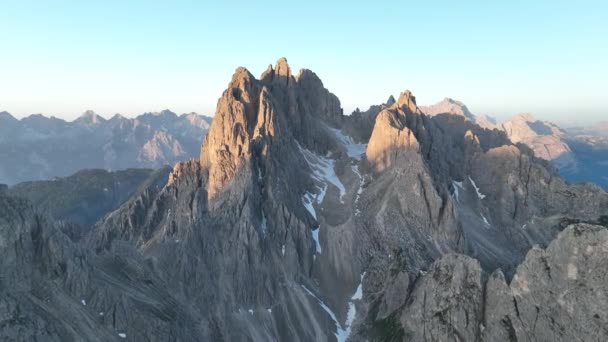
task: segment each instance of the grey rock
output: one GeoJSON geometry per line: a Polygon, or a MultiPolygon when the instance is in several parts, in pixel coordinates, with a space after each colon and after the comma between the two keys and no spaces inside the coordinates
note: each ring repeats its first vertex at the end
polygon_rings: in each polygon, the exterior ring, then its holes
{"type": "MultiPolygon", "coordinates": [[[[607,294],[605,262],[608,251],[608,230],[604,227],[581,224],[569,226],[546,249],[534,248],[528,254],[525,260],[518,268],[510,285],[506,282],[502,272],[497,271],[488,276],[484,273],[476,260],[462,255],[449,254],[432,264],[428,272],[420,275],[411,291],[401,285],[402,291],[407,293],[407,299],[394,304],[400,307],[391,313],[392,317],[398,317],[398,324],[386,326],[386,318],[374,318],[376,328],[371,337],[385,336],[389,327],[393,340],[414,341],[443,341],[447,340],[468,341],[563,341],[582,340],[586,341],[605,340],[608,336],[606,310],[608,303],[605,299],[607,294]]],[[[396,297],[385,291],[391,300],[396,297]]]]}
{"type": "Polygon", "coordinates": [[[48,341],[121,341],[119,334],[125,333],[133,340],[163,341],[168,339],[169,335],[193,337],[201,333],[199,326],[184,313],[184,305],[178,305],[156,276],[145,271],[145,265],[136,258],[125,259],[119,256],[100,258],[74,243],[43,215],[38,214],[26,200],[13,198],[0,195],[0,252],[3,257],[0,262],[0,339],[7,341],[43,340],[48,341]],[[177,331],[175,335],[168,332],[177,331]]]}
{"type": "Polygon", "coordinates": [[[606,314],[608,289],[607,282],[608,269],[605,261],[608,256],[608,230],[604,227],[585,225],[571,226],[559,235],[545,250],[534,248],[528,254],[525,261],[518,267],[510,287],[516,307],[515,313],[521,324],[521,330],[515,330],[519,340],[531,339],[531,335],[540,341],[606,340],[608,336],[608,318],[606,314]]]}
{"type": "Polygon", "coordinates": [[[28,199],[38,210],[47,212],[50,216],[59,221],[69,221],[85,228],[89,227],[106,214],[113,211],[137,193],[146,189],[160,189],[166,184],[171,168],[167,167],[156,170],[146,169],[129,169],[121,171],[110,172],[105,170],[82,170],[70,176],[49,181],[34,181],[20,183],[11,187],[8,194],[14,197],[22,197],[28,199]]]}

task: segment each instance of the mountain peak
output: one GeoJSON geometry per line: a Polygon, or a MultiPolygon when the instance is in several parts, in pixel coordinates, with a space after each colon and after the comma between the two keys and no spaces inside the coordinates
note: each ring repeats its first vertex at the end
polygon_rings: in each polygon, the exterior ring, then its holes
{"type": "Polygon", "coordinates": [[[77,121],[82,122],[89,124],[97,124],[102,123],[106,121],[104,118],[97,114],[92,110],[86,110],[77,120],[77,121]]]}
{"type": "Polygon", "coordinates": [[[475,116],[472,114],[463,102],[447,97],[438,102],[432,105],[426,106],[421,106],[421,110],[427,115],[432,116],[442,114],[449,114],[463,116],[467,119],[475,122],[476,120],[475,116]]]}
{"type": "Polygon", "coordinates": [[[6,111],[2,111],[1,113],[0,111],[0,120],[5,121],[13,122],[14,121],[19,121],[14,117],[10,114],[10,113],[6,111]]]}
{"type": "Polygon", "coordinates": [[[153,113],[153,115],[160,116],[176,116],[178,115],[174,112],[168,109],[165,109],[159,112],[153,113]]]}
{"type": "Polygon", "coordinates": [[[230,183],[240,169],[249,167],[249,161],[255,150],[259,149],[262,144],[274,144],[283,139],[290,140],[292,136],[305,146],[318,146],[324,152],[333,139],[322,134],[312,132],[327,132],[321,127],[324,123],[336,127],[342,118],[342,110],[338,99],[326,89],[318,76],[310,70],[302,69],[298,77],[294,77],[285,58],[280,58],[276,63],[274,69],[269,66],[258,81],[246,68],[238,68],[227,88],[218,101],[213,122],[201,148],[200,165],[209,172],[208,189],[208,198],[213,198],[225,185],[230,183]]]}
{"type": "Polygon", "coordinates": [[[291,70],[288,63],[286,57],[282,57],[277,60],[277,61],[275,65],[275,69],[276,75],[281,76],[290,77],[291,75],[291,70]]]}
{"type": "Polygon", "coordinates": [[[391,106],[396,103],[396,101],[393,95],[390,95],[386,102],[386,105],[390,107],[391,106]]]}
{"type": "Polygon", "coordinates": [[[247,85],[252,83],[255,78],[249,71],[246,67],[238,67],[235,71],[233,75],[229,84],[229,88],[234,88],[243,89],[247,88],[247,85]]]}
{"type": "Polygon", "coordinates": [[[452,104],[461,105],[463,105],[464,104],[460,101],[447,97],[445,97],[441,102],[452,104]]]}
{"type": "Polygon", "coordinates": [[[397,108],[401,108],[405,107],[409,109],[412,113],[415,113],[419,111],[419,110],[416,103],[416,99],[414,95],[412,94],[410,90],[406,90],[402,92],[401,91],[399,98],[396,103],[397,108]]]}
{"type": "Polygon", "coordinates": [[[535,117],[529,113],[518,113],[514,118],[515,120],[519,120],[528,122],[532,122],[537,121],[535,117]]]}
{"type": "Polygon", "coordinates": [[[114,114],[110,120],[114,121],[121,120],[125,120],[126,118],[122,115],[120,113],[116,113],[115,116],[114,114]]]}

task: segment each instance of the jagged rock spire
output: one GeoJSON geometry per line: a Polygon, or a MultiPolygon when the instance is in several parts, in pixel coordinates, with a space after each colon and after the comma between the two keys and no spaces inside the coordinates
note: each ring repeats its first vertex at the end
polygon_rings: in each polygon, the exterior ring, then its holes
{"type": "Polygon", "coordinates": [[[266,140],[270,137],[274,140],[296,138],[302,145],[309,146],[316,144],[327,145],[328,138],[319,134],[321,124],[338,125],[342,119],[342,111],[339,100],[325,88],[317,75],[310,70],[302,69],[297,77],[293,77],[290,67],[285,58],[279,58],[274,68],[269,65],[259,81],[244,67],[237,68],[227,88],[218,102],[214,119],[201,149],[200,162],[202,167],[209,170],[209,195],[211,196],[231,181],[239,168],[244,165],[250,154],[253,141],[261,137],[266,140]]]}
{"type": "MultiPolygon", "coordinates": [[[[374,124],[374,128],[371,135],[366,152],[366,156],[368,161],[376,171],[382,171],[396,164],[401,157],[409,151],[419,152],[420,145],[414,133],[406,124],[407,119],[406,116],[412,114],[421,114],[416,104],[415,97],[408,89],[400,94],[399,99],[391,106],[382,110],[378,115],[374,124]]],[[[391,96],[388,102],[395,99],[391,96]]],[[[414,122],[415,118],[410,120],[414,122]]]]}
{"type": "Polygon", "coordinates": [[[420,113],[420,111],[417,106],[415,97],[411,92],[410,90],[406,90],[402,92],[401,93],[395,105],[401,109],[406,108],[412,113],[420,113]]]}
{"type": "Polygon", "coordinates": [[[275,65],[276,75],[280,76],[291,77],[291,70],[288,63],[286,57],[281,57],[283,58],[278,59],[275,65]]]}
{"type": "Polygon", "coordinates": [[[96,113],[92,110],[86,110],[77,120],[84,123],[93,125],[96,124],[102,123],[106,121],[105,119],[96,113]]]}

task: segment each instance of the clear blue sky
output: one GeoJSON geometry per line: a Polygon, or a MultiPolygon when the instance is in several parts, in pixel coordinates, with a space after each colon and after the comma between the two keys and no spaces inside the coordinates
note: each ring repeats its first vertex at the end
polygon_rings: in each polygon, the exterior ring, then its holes
{"type": "Polygon", "coordinates": [[[212,115],[218,98],[238,65],[246,66],[257,76],[280,56],[286,56],[294,70],[304,67],[314,70],[330,90],[339,96],[347,113],[358,107],[365,108],[405,89],[412,89],[420,104],[434,103],[446,96],[462,100],[476,113],[487,113],[501,117],[528,110],[540,118],[563,122],[571,118],[588,122],[608,118],[608,1],[393,1],[379,2],[297,1],[201,1],[12,1],[0,0],[0,110],[6,110],[19,117],[37,112],[72,119],[88,108],[107,116],[119,112],[128,116],[169,108],[179,113],[193,111],[212,115]]]}

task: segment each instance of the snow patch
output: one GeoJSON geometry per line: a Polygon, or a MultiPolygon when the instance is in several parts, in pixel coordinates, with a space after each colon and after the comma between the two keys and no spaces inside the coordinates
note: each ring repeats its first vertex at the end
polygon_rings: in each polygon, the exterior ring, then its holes
{"type": "Polygon", "coordinates": [[[464,189],[463,186],[462,182],[453,181],[452,183],[453,185],[454,191],[454,195],[457,202],[459,202],[459,189],[464,189]]]}
{"type": "Polygon", "coordinates": [[[340,193],[340,201],[344,204],[343,198],[346,193],[346,190],[343,184],[338,177],[334,170],[335,164],[335,160],[320,156],[302,147],[298,143],[298,146],[305,159],[312,171],[312,178],[322,184],[320,193],[315,197],[317,203],[321,204],[328,188],[328,184],[331,183],[339,189],[340,193]]]}
{"type": "Polygon", "coordinates": [[[252,316],[254,313],[253,309],[249,309],[248,311],[252,316]]]}
{"type": "Polygon", "coordinates": [[[264,212],[262,209],[262,217],[261,226],[261,230],[264,236],[266,235],[267,229],[267,220],[264,212]]]}
{"type": "Polygon", "coordinates": [[[312,231],[312,236],[315,242],[316,246],[316,252],[317,254],[321,254],[321,246],[319,237],[320,227],[317,227],[316,229],[312,231]]]}
{"type": "Polygon", "coordinates": [[[363,186],[365,182],[364,178],[359,171],[359,165],[352,165],[351,168],[354,173],[358,176],[359,180],[359,186],[356,195],[354,203],[355,209],[355,214],[358,215],[360,214],[360,210],[356,207],[360,199],[360,197],[363,192],[363,186]]]}
{"type": "Polygon", "coordinates": [[[468,177],[471,183],[475,189],[477,194],[479,198],[480,199],[484,199],[486,196],[481,193],[479,188],[478,188],[476,184],[470,176],[468,177]]]}
{"type": "Polygon", "coordinates": [[[304,290],[312,297],[317,300],[321,307],[325,310],[335,323],[336,327],[336,332],[334,333],[338,342],[346,342],[351,332],[351,327],[353,322],[356,317],[356,310],[355,301],[362,299],[362,283],[365,273],[363,273],[359,284],[355,292],[348,303],[348,307],[347,316],[344,326],[341,325],[333,311],[321,300],[313,293],[307,288],[303,285],[301,285],[304,290]]]}
{"type": "Polygon", "coordinates": [[[267,311],[268,313],[272,313],[272,308],[268,308],[267,311]]]}
{"type": "Polygon", "coordinates": [[[358,300],[362,299],[362,284],[363,278],[364,278],[366,273],[364,272],[361,276],[360,283],[355,292],[351,298],[351,300],[358,300]]]}
{"type": "Polygon", "coordinates": [[[82,298],[81,302],[83,306],[86,306],[87,304],[85,300],[83,299],[82,298]]]}
{"type": "Polygon", "coordinates": [[[346,341],[351,333],[351,328],[357,313],[355,301],[361,300],[363,295],[362,288],[362,283],[365,273],[363,273],[360,278],[360,282],[355,292],[352,296],[348,304],[347,319],[346,317],[345,327],[338,336],[338,341],[346,341]]]}
{"type": "Polygon", "coordinates": [[[344,329],[343,331],[342,327],[333,311],[320,299],[311,291],[303,285],[300,286],[305,290],[305,292],[316,300],[324,311],[327,313],[334,322],[336,326],[336,332],[334,333],[339,342],[345,341],[345,339],[341,339],[344,329]]]}
{"type": "Polygon", "coordinates": [[[316,220],[317,219],[316,212],[312,204],[314,199],[310,193],[307,193],[303,196],[302,201],[305,207],[308,211],[315,219],[316,220]]]}
{"type": "Polygon", "coordinates": [[[344,134],[341,130],[333,128],[328,127],[331,132],[335,135],[346,148],[347,155],[351,158],[358,159],[356,160],[361,160],[361,157],[365,152],[367,148],[367,144],[363,144],[355,143],[353,139],[349,136],[344,134]]]}
{"type": "Polygon", "coordinates": [[[263,180],[262,173],[260,166],[258,164],[257,169],[258,177],[258,181],[262,181],[263,180]]]}
{"type": "Polygon", "coordinates": [[[118,336],[123,339],[126,339],[127,335],[124,333],[118,333],[118,336]]]}
{"type": "Polygon", "coordinates": [[[481,215],[482,219],[487,226],[490,226],[490,224],[484,215],[483,214],[481,215]]]}
{"type": "Polygon", "coordinates": [[[282,250],[281,251],[283,256],[285,256],[285,245],[282,245],[282,250]]]}

